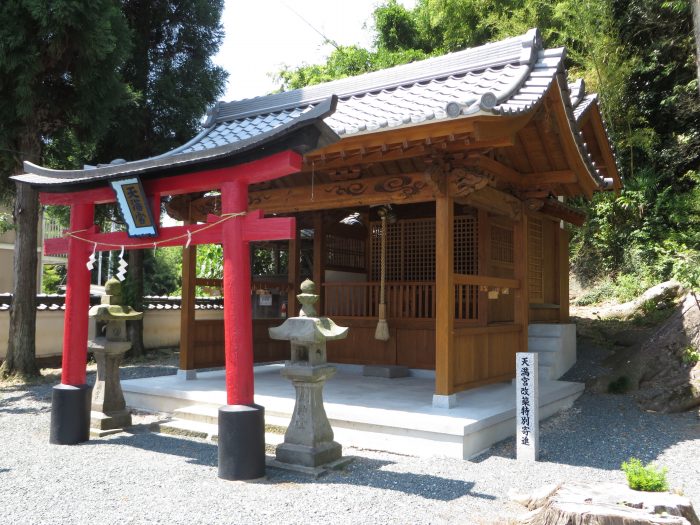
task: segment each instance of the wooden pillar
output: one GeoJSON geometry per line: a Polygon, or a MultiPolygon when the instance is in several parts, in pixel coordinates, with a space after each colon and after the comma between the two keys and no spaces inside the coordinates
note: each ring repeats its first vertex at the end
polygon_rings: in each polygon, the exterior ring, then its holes
{"type": "MultiPolygon", "coordinates": [[[[182,258],[182,287],[181,310],[179,369],[188,371],[195,369],[194,345],[196,280],[196,245],[192,245],[188,247],[183,247],[182,258]]],[[[192,223],[189,219],[186,224],[192,223]]]]}
{"type": "MultiPolygon", "coordinates": [[[[227,405],[252,405],[254,401],[254,390],[251,291],[251,274],[249,254],[251,244],[244,236],[244,216],[228,219],[223,225],[223,247],[224,269],[223,284],[224,306],[224,331],[227,401],[227,405]]],[[[222,184],[221,193],[221,215],[245,211],[248,205],[247,190],[247,183],[241,179],[222,184]]]]}
{"type": "Polygon", "coordinates": [[[559,323],[569,323],[569,232],[565,229],[559,226],[558,231],[558,246],[559,250],[558,255],[559,287],[559,303],[560,307],[559,314],[559,323]]]}
{"type": "MultiPolygon", "coordinates": [[[[491,242],[489,215],[487,211],[482,209],[478,209],[478,269],[478,274],[482,276],[489,275],[488,263],[490,259],[490,240],[491,242]]],[[[478,324],[485,327],[488,323],[488,292],[479,290],[478,295],[478,324]]]]}
{"type": "Polygon", "coordinates": [[[436,197],[436,258],[435,263],[436,283],[436,321],[435,325],[436,355],[436,395],[449,395],[454,393],[454,327],[455,305],[454,276],[454,211],[453,198],[447,195],[436,197]]]}
{"type": "MultiPolygon", "coordinates": [[[[90,271],[86,265],[92,250],[91,244],[71,237],[68,242],[67,282],[65,304],[62,368],[61,382],[65,385],[78,386],[86,384],[87,341],[88,335],[88,316],[90,296],[90,271]]],[[[94,204],[72,204],[70,215],[70,231],[75,232],[84,231],[94,226],[94,204]]]]}
{"type": "Polygon", "coordinates": [[[519,289],[515,290],[514,303],[514,322],[521,326],[519,345],[515,352],[528,352],[529,299],[528,276],[528,218],[526,212],[525,207],[521,202],[520,209],[520,218],[514,224],[514,276],[520,283],[519,289]]]}
{"type": "Polygon", "coordinates": [[[295,237],[289,240],[288,249],[288,287],[287,314],[290,317],[297,316],[298,308],[296,295],[300,292],[299,288],[300,284],[300,255],[301,241],[299,228],[295,227],[295,237]]]}
{"type": "Polygon", "coordinates": [[[317,314],[321,317],[324,313],[324,307],[325,303],[324,298],[324,289],[323,285],[325,281],[325,237],[323,223],[323,213],[319,211],[314,213],[313,220],[314,231],[313,248],[313,280],[316,285],[317,294],[320,296],[316,305],[317,314]]]}

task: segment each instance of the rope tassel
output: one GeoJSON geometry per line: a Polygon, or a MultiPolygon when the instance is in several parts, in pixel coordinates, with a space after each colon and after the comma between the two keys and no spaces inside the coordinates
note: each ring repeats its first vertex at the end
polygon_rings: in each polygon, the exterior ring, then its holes
{"type": "Polygon", "coordinates": [[[386,317],[385,290],[386,272],[386,255],[387,233],[387,214],[386,210],[380,210],[381,222],[381,257],[380,282],[379,320],[375,332],[375,339],[382,341],[388,341],[390,337],[389,329],[386,317]]]}

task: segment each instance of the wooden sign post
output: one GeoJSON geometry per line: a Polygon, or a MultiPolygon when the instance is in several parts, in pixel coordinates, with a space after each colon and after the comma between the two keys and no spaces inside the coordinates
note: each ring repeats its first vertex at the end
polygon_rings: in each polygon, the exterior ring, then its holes
{"type": "Polygon", "coordinates": [[[539,396],[538,373],[538,354],[531,352],[517,352],[516,357],[516,419],[517,431],[516,440],[517,460],[537,461],[539,454],[539,396]]]}

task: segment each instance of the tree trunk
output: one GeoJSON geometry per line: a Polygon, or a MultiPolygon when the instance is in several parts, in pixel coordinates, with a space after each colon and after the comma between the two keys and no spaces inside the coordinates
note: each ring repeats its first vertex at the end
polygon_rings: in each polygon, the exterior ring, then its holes
{"type": "MultiPolygon", "coordinates": [[[[0,376],[16,375],[24,379],[39,375],[39,371],[35,361],[37,265],[38,207],[38,193],[25,184],[17,184],[13,217],[15,229],[15,248],[13,262],[13,296],[10,314],[9,332],[6,359],[0,370],[0,376]]],[[[21,160],[27,160],[36,163],[40,162],[41,152],[40,134],[29,128],[18,139],[18,150],[22,152],[22,159],[19,159],[15,173],[23,173],[23,167],[21,160]]]]}
{"type": "Polygon", "coordinates": [[[39,374],[35,359],[36,307],[37,265],[38,196],[37,192],[25,184],[17,184],[14,212],[14,219],[16,235],[14,257],[13,263],[14,267],[13,297],[10,315],[9,335],[6,359],[1,369],[3,376],[16,375],[25,379],[39,374]]]}
{"type": "Polygon", "coordinates": [[[696,46],[696,63],[698,83],[698,88],[700,92],[700,0],[692,0],[692,8],[694,33],[696,46]]]}
{"type": "MultiPolygon", "coordinates": [[[[143,266],[144,250],[132,250],[128,252],[128,268],[130,280],[129,301],[131,306],[138,311],[143,311],[144,277],[143,266]]],[[[141,357],[145,352],[143,340],[143,319],[136,321],[129,321],[127,327],[130,340],[132,344],[131,353],[132,357],[141,357]]]]}

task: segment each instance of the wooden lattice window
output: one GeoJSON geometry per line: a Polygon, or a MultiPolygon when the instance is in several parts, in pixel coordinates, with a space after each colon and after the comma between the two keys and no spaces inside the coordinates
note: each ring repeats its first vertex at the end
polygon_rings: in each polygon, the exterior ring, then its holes
{"type": "Polygon", "coordinates": [[[514,262],[514,241],[512,228],[508,228],[499,225],[491,224],[491,261],[494,263],[513,267],[514,262]]]}
{"type": "Polygon", "coordinates": [[[326,234],[325,239],[326,268],[331,269],[353,271],[364,271],[365,267],[365,240],[359,239],[342,237],[331,234],[326,234]]]}
{"type": "MultiPolygon", "coordinates": [[[[435,219],[431,218],[402,220],[387,226],[387,246],[386,277],[388,281],[435,281],[435,219]]],[[[455,216],[454,223],[454,272],[466,274],[477,274],[478,256],[477,218],[473,215],[455,216]]],[[[380,280],[381,230],[381,222],[371,222],[370,257],[370,280],[380,280]]]]}
{"type": "Polygon", "coordinates": [[[454,232],[454,273],[474,275],[478,274],[478,220],[476,216],[472,215],[455,217],[454,232]]]}
{"type": "Polygon", "coordinates": [[[544,298],[543,252],[543,225],[541,219],[530,218],[528,221],[528,290],[530,303],[544,303],[544,298]]]}

